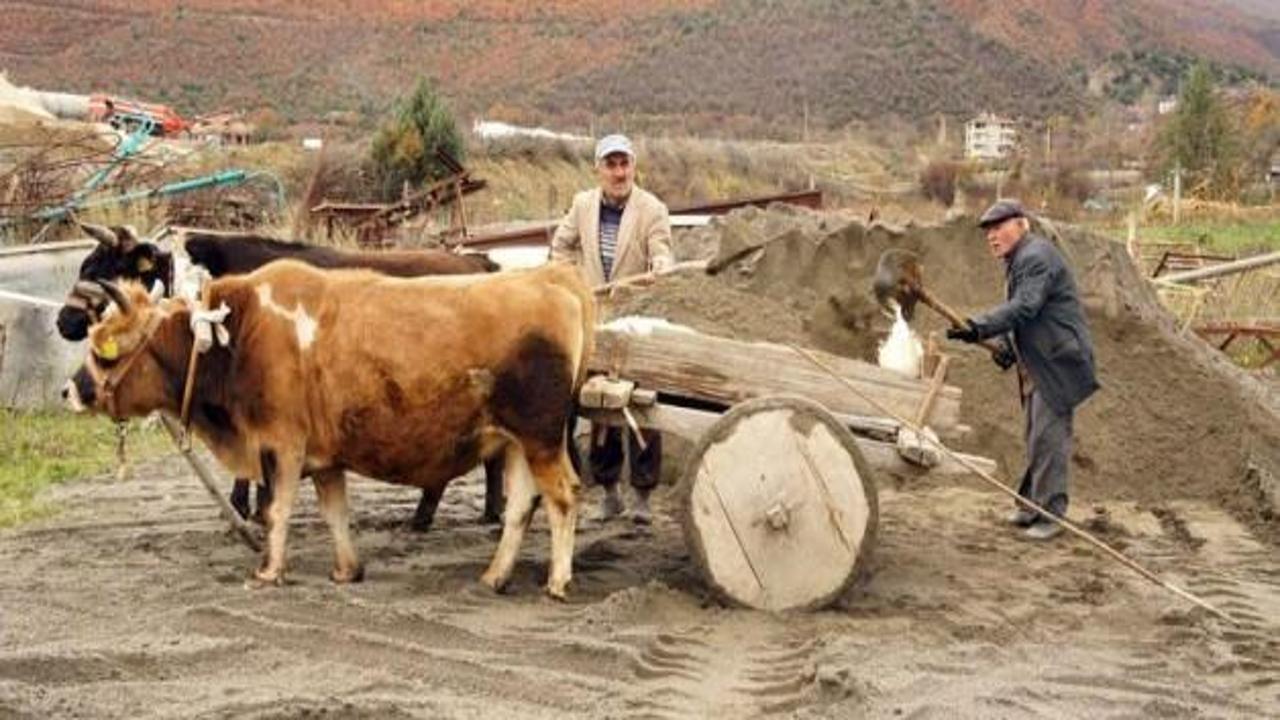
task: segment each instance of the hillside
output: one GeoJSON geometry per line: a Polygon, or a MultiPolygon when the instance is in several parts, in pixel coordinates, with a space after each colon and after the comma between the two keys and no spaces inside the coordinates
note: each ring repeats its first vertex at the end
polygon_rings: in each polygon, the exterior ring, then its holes
{"type": "Polygon", "coordinates": [[[273,106],[295,121],[335,110],[377,114],[420,73],[435,77],[464,114],[493,113],[515,120],[549,120],[586,127],[594,116],[613,111],[634,118],[680,115],[687,123],[730,130],[737,124],[795,132],[806,102],[815,126],[840,127],[851,121],[993,110],[1036,116],[1079,110],[1086,101],[1085,79],[1100,63],[1126,63],[1135,51],[1162,57],[1194,55],[1280,78],[1280,20],[1262,4],[1236,0],[1237,10],[1204,0],[1135,0],[1131,2],[1032,0],[877,0],[861,3],[791,0],[703,0],[699,2],[556,0],[534,4],[488,0],[370,0],[357,4],[335,0],[201,0],[175,4],[156,0],[30,0],[7,3],[0,33],[0,66],[22,85],[76,91],[108,90],[170,102],[189,114],[233,107],[273,106]]]}

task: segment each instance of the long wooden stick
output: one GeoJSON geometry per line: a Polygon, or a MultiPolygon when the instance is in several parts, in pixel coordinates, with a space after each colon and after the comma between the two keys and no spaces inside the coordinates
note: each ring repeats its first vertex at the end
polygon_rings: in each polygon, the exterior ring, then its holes
{"type": "Polygon", "coordinates": [[[254,531],[240,516],[218,487],[212,474],[195,455],[189,444],[183,441],[184,433],[171,418],[161,415],[161,421],[182,454],[205,487],[214,498],[223,516],[229,523],[243,542],[255,552],[260,552],[262,547],[254,531]]]}
{"type": "Polygon", "coordinates": [[[1237,621],[1206,601],[1164,580],[1118,551],[1071,522],[1048,511],[1034,502],[1022,496],[970,461],[920,430],[913,422],[894,413],[863,393],[855,386],[839,375],[823,361],[808,350],[795,345],[789,345],[793,350],[829,374],[847,388],[886,415],[895,419],[935,445],[946,455],[1001,492],[1012,497],[1017,503],[1036,512],[1093,545],[1104,553],[1155,584],[1200,607],[1231,624],[1236,625],[1237,621]]]}
{"type": "Polygon", "coordinates": [[[1261,268],[1271,264],[1280,263],[1280,251],[1273,252],[1202,268],[1164,275],[1154,279],[1160,284],[1170,284],[1189,283],[1220,276],[1233,274],[1261,268]]]}
{"type": "Polygon", "coordinates": [[[594,287],[592,292],[597,295],[606,294],[618,288],[636,285],[642,285],[654,282],[658,278],[668,275],[692,270],[707,271],[708,263],[704,260],[691,260],[677,263],[661,271],[653,271],[629,276],[594,287]]]}

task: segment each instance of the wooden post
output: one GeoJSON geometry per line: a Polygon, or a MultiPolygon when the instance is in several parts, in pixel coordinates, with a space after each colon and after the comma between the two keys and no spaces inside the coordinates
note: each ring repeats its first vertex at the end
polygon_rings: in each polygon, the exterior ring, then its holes
{"type": "Polygon", "coordinates": [[[1174,225],[1180,224],[1180,212],[1182,185],[1181,168],[1180,163],[1175,166],[1174,173],[1174,186],[1173,197],[1172,220],[1174,225]]]}
{"type": "Polygon", "coordinates": [[[467,227],[467,220],[464,203],[461,179],[455,180],[454,187],[458,212],[460,221],[460,235],[463,240],[468,236],[467,227]]]}
{"type": "Polygon", "coordinates": [[[1127,235],[1126,248],[1131,258],[1136,264],[1139,259],[1139,255],[1137,247],[1137,215],[1136,211],[1131,211],[1128,216],[1127,221],[1127,235]]]}

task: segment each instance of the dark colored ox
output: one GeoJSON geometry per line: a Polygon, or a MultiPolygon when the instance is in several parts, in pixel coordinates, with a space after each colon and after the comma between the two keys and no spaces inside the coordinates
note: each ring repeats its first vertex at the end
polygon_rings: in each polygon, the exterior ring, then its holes
{"type": "MultiPolygon", "coordinates": [[[[200,354],[191,399],[191,427],[220,461],[236,475],[270,482],[277,493],[266,514],[267,546],[255,577],[262,582],[283,582],[289,518],[301,477],[309,473],[335,544],[334,582],[357,581],[364,575],[349,534],[345,471],[419,487],[438,496],[449,481],[485,458],[503,454],[507,497],[501,541],[482,581],[499,590],[509,578],[538,496],[543,496],[552,536],[547,593],[562,599],[570,582],[579,483],[567,451],[567,434],[592,345],[595,311],[592,293],[575,268],[562,265],[499,274],[401,279],[364,271],[326,271],[288,260],[274,262],[252,273],[215,280],[205,287],[204,306],[231,309],[223,323],[230,341],[200,354]]],[[[160,411],[177,416],[183,403],[185,378],[194,338],[190,320],[193,304],[182,297],[153,302],[141,286],[130,283],[123,289],[103,284],[118,308],[90,329],[90,353],[67,387],[72,406],[102,412],[118,420],[160,411]]]]}
{"type": "MultiPolygon", "coordinates": [[[[499,267],[482,254],[461,254],[440,249],[358,252],[285,241],[255,234],[183,229],[177,235],[192,263],[206,269],[213,278],[248,273],[278,259],[294,259],[320,268],[360,268],[398,277],[484,273],[496,271],[499,267]]],[[[82,229],[100,243],[81,264],[78,282],[59,312],[56,323],[61,336],[74,342],[85,338],[90,324],[98,319],[108,300],[93,281],[137,280],[150,289],[161,282],[169,295],[173,293],[174,263],[172,254],[154,243],[141,240],[130,226],[108,227],[81,222],[82,229]]],[[[501,511],[501,458],[497,458],[486,464],[486,492],[483,522],[498,522],[501,511]]],[[[412,529],[425,532],[431,525],[441,497],[424,491],[410,523],[412,529]]],[[[242,478],[234,480],[230,502],[243,517],[250,517],[250,483],[242,478]]],[[[258,485],[258,516],[270,502],[271,490],[269,484],[258,485]]]]}

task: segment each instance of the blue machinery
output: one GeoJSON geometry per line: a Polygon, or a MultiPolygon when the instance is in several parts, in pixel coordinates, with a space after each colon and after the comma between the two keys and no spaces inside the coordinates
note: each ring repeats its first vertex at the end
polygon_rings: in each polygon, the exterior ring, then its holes
{"type": "Polygon", "coordinates": [[[75,196],[67,203],[39,211],[31,217],[38,220],[58,220],[75,211],[119,205],[126,205],[136,201],[171,197],[193,191],[217,187],[239,185],[257,178],[268,178],[274,186],[274,196],[278,211],[284,207],[284,193],[282,184],[273,174],[263,171],[249,171],[238,169],[231,169],[165,184],[158,187],[131,191],[120,194],[86,200],[75,196]]]}
{"type": "Polygon", "coordinates": [[[115,149],[108,164],[93,174],[84,185],[65,201],[42,209],[24,218],[0,218],[0,229],[13,226],[20,219],[48,222],[30,241],[35,242],[55,223],[78,211],[96,208],[125,205],[138,201],[168,198],[197,190],[240,185],[263,177],[270,182],[277,212],[284,209],[284,191],[282,183],[274,174],[264,171],[250,171],[239,169],[230,169],[168,183],[158,187],[134,190],[91,198],[91,194],[103,185],[120,164],[140,151],[154,129],[154,121],[143,117],[131,133],[126,136],[115,149]]]}

